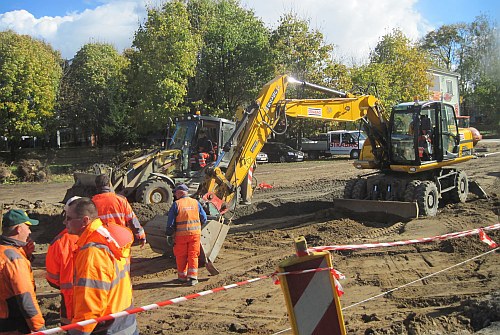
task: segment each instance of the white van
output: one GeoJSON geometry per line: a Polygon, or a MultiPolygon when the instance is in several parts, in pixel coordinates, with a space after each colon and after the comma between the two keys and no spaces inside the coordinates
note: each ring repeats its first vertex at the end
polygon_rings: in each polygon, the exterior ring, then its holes
{"type": "Polygon", "coordinates": [[[349,155],[353,160],[358,158],[362,147],[367,136],[361,131],[336,130],[338,131],[331,131],[302,139],[302,151],[306,153],[310,159],[316,159],[321,156],[344,155],[349,155]]]}

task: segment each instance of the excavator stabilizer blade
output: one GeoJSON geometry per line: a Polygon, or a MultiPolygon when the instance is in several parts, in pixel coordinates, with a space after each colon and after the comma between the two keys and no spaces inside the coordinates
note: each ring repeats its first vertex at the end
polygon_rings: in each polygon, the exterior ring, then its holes
{"type": "Polygon", "coordinates": [[[334,209],[346,210],[355,213],[359,213],[368,218],[375,216],[387,216],[387,219],[393,218],[400,219],[410,219],[417,218],[419,213],[418,210],[418,206],[416,202],[383,201],[369,200],[345,199],[334,199],[334,209]]]}

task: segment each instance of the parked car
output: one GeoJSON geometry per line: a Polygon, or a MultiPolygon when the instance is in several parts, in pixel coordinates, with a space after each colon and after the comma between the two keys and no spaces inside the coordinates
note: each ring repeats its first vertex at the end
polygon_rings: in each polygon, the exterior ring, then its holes
{"type": "Polygon", "coordinates": [[[268,156],[267,154],[263,152],[259,152],[256,158],[256,163],[267,163],[268,161],[268,156]]]}
{"type": "Polygon", "coordinates": [[[304,153],[302,151],[296,150],[285,144],[278,142],[268,142],[264,144],[264,145],[261,151],[267,154],[268,158],[270,162],[298,162],[303,161],[304,157],[304,153]]]}

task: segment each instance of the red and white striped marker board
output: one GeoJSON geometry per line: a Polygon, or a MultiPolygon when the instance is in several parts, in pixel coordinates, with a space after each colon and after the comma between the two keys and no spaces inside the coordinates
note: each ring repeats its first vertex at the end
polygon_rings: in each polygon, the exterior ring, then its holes
{"type": "MultiPolygon", "coordinates": [[[[335,287],[333,275],[330,271],[320,271],[308,273],[280,276],[280,283],[285,298],[290,321],[294,335],[346,335],[344,322],[339,299],[335,287]]],[[[279,264],[279,272],[299,271],[308,269],[332,267],[332,262],[330,253],[326,252],[318,252],[308,255],[299,257],[295,256],[288,258],[279,264]]]]}

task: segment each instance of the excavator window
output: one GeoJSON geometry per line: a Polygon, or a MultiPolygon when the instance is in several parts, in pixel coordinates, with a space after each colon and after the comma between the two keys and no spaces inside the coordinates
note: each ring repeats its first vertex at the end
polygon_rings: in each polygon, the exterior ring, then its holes
{"type": "Polygon", "coordinates": [[[415,130],[414,128],[416,123],[414,119],[414,112],[410,109],[404,109],[402,110],[395,110],[393,114],[393,126],[391,132],[392,160],[398,163],[406,163],[415,161],[415,157],[414,134],[415,130]]]}

